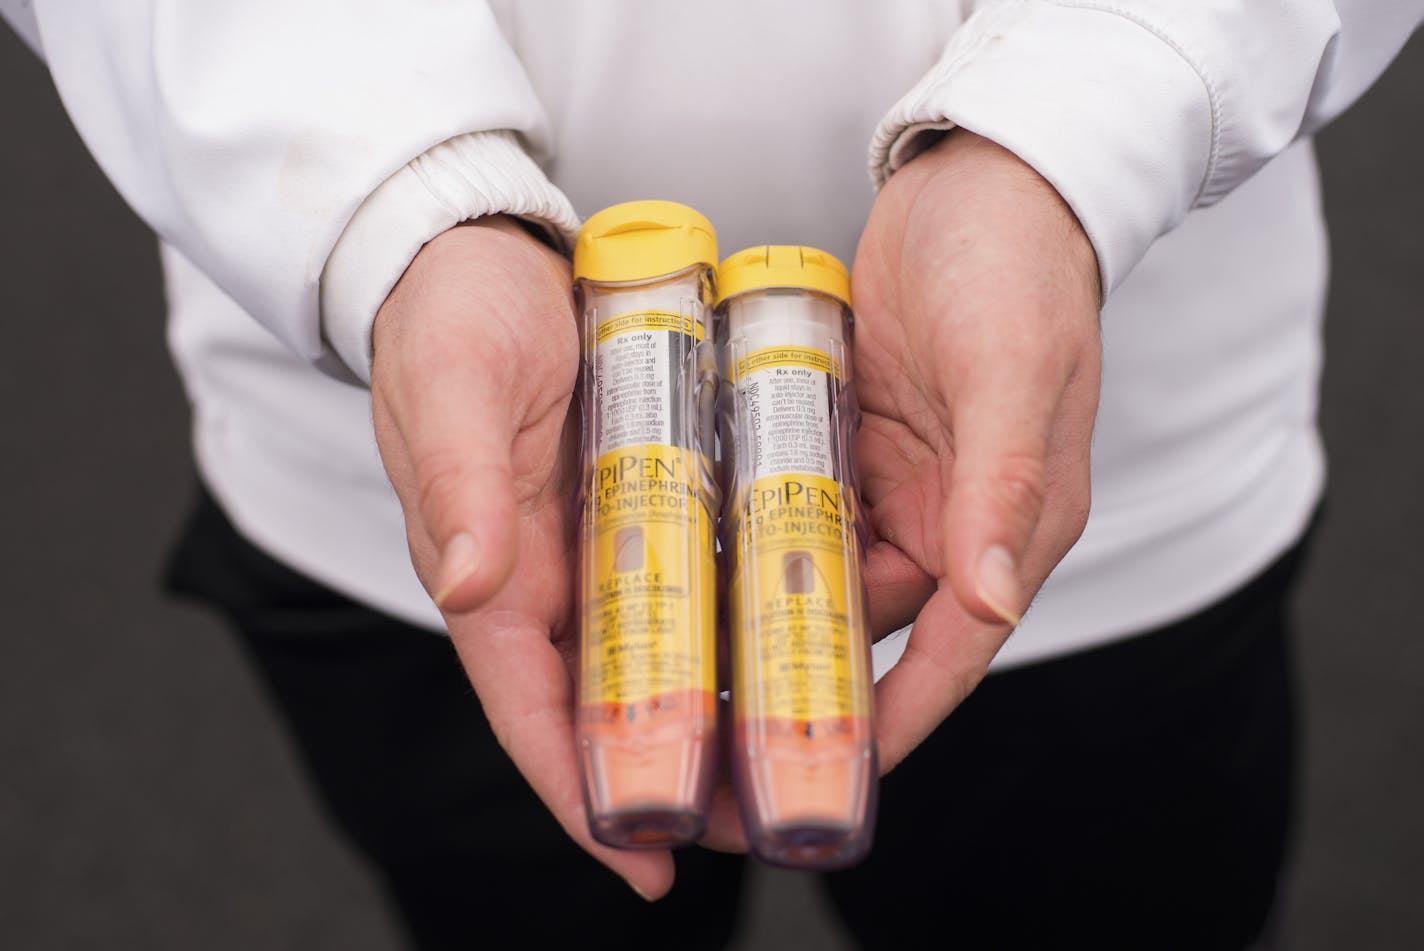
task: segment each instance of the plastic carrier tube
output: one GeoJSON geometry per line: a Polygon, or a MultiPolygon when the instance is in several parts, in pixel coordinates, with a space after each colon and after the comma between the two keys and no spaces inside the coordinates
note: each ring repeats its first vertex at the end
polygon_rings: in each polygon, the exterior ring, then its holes
{"type": "Polygon", "coordinates": [[[718,349],[725,384],[719,411],[727,502],[722,527],[727,574],[732,663],[732,772],[751,849],[763,861],[789,868],[842,868],[864,858],[872,841],[878,780],[873,724],[873,682],[863,580],[864,534],[849,452],[856,411],[851,375],[849,281],[843,266],[829,255],[808,247],[753,248],[727,259],[719,268],[718,349]]]}
{"type": "Polygon", "coordinates": [[[716,255],[715,235],[706,219],[690,208],[668,202],[634,202],[609,208],[589,219],[576,241],[574,267],[576,296],[581,313],[584,361],[580,391],[583,416],[579,592],[581,619],[576,733],[591,833],[601,843],[624,848],[663,848],[694,842],[706,828],[716,757],[715,520],[720,500],[710,462],[717,382],[708,315],[716,255]]]}

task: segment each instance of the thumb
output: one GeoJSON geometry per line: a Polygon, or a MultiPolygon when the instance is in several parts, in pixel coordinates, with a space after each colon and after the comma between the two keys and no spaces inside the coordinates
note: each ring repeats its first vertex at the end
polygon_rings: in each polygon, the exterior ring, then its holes
{"type": "Polygon", "coordinates": [[[427,590],[443,612],[460,613],[476,609],[493,597],[507,581],[517,554],[519,507],[515,491],[511,450],[516,428],[506,390],[477,369],[483,362],[447,352],[435,359],[447,365],[433,368],[400,394],[400,411],[390,414],[406,457],[403,465],[387,462],[406,513],[407,532],[414,559],[427,590]]]}
{"type": "Polygon", "coordinates": [[[440,609],[456,614],[474,610],[492,598],[507,581],[515,561],[518,538],[516,522],[518,513],[506,445],[503,460],[468,461],[475,455],[462,459],[442,451],[424,456],[424,464],[417,462],[422,518],[439,553],[438,565],[429,591],[440,609]]]}
{"type": "Polygon", "coordinates": [[[959,602],[969,614],[983,621],[1018,625],[1033,593],[1023,571],[1022,560],[1041,515],[1047,488],[1047,457],[1050,431],[1062,388],[1048,383],[1044,375],[1024,373],[1021,363],[1012,375],[990,369],[964,388],[954,408],[954,454],[945,483],[944,535],[947,577],[959,602]]]}
{"type": "Polygon", "coordinates": [[[552,466],[572,390],[577,351],[566,333],[574,328],[566,262],[511,221],[497,217],[445,231],[420,250],[377,314],[373,328],[372,388],[374,420],[383,462],[402,503],[413,561],[429,593],[447,614],[478,609],[503,587],[516,561],[521,511],[515,479],[516,439],[524,480],[531,455],[552,466]],[[527,340],[529,324],[547,329],[549,337],[535,345],[527,340]]]}

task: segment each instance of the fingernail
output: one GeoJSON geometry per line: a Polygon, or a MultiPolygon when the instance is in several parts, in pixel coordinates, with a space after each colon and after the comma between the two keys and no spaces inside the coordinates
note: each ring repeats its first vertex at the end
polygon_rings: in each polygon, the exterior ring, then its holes
{"type": "Polygon", "coordinates": [[[646,902],[652,903],[653,899],[641,889],[636,884],[629,882],[629,887],[634,891],[637,896],[646,902]]]}
{"type": "Polygon", "coordinates": [[[443,553],[440,566],[440,580],[434,598],[436,605],[441,606],[457,587],[474,573],[479,564],[478,553],[474,539],[470,534],[462,532],[454,536],[447,544],[443,553]]]}
{"type": "Polygon", "coordinates": [[[1019,601],[1017,571],[1013,557],[1005,547],[995,545],[987,549],[979,559],[975,590],[979,597],[1004,621],[1018,627],[1023,617],[1009,607],[1019,601]]]}

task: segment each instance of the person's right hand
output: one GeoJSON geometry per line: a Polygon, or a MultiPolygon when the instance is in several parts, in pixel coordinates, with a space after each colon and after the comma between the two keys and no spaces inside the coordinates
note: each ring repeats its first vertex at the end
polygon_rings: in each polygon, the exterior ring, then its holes
{"type": "Polygon", "coordinates": [[[597,844],[589,833],[575,748],[573,666],[577,656],[572,594],[574,540],[569,500],[576,482],[578,438],[568,416],[581,354],[568,263],[509,220],[496,217],[452,229],[425,245],[381,307],[373,331],[372,404],[381,458],[403,507],[411,556],[418,575],[442,611],[456,649],[497,739],[569,836],[646,898],[658,898],[672,886],[671,853],[620,851],[597,844]]]}

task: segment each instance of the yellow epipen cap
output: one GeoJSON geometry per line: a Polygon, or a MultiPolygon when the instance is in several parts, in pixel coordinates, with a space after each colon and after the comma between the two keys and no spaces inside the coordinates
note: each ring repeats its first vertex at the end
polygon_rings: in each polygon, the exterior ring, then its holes
{"type": "Polygon", "coordinates": [[[813,247],[764,245],[746,249],[730,256],[720,264],[717,274],[718,303],[745,292],[774,288],[794,288],[815,290],[836,298],[850,306],[850,276],[844,265],[833,255],[813,247]]]}
{"type": "Polygon", "coordinates": [[[586,221],[576,239],[573,260],[574,278],[611,283],[645,280],[675,273],[697,264],[713,267],[717,260],[716,233],[708,219],[690,207],[670,201],[646,200],[618,204],[599,211],[586,221]]]}

